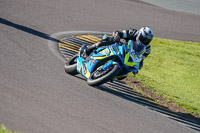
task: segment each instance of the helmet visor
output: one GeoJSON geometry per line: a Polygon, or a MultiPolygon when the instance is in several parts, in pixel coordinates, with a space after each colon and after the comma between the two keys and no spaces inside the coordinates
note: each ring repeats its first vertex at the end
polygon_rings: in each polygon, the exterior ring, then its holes
{"type": "Polygon", "coordinates": [[[143,36],[141,32],[138,39],[140,39],[137,41],[139,41],[145,45],[147,45],[151,42],[152,38],[150,35],[144,36],[143,36]]]}

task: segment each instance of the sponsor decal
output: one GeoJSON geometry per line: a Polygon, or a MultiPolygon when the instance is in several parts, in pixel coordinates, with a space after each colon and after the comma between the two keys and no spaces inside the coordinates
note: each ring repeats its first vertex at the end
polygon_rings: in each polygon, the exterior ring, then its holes
{"type": "Polygon", "coordinates": [[[108,55],[109,54],[109,50],[107,48],[102,51],[102,55],[108,55]]]}
{"type": "Polygon", "coordinates": [[[83,64],[84,74],[88,73],[87,72],[87,70],[85,64],[83,64]]]}
{"type": "Polygon", "coordinates": [[[101,50],[100,53],[101,57],[103,54],[103,52],[101,50]]]}
{"type": "Polygon", "coordinates": [[[77,62],[77,70],[81,72],[82,71],[80,62],[79,61],[78,59],[77,62]]]}
{"type": "Polygon", "coordinates": [[[96,63],[96,59],[95,58],[92,62],[92,64],[95,64],[96,63]]]}

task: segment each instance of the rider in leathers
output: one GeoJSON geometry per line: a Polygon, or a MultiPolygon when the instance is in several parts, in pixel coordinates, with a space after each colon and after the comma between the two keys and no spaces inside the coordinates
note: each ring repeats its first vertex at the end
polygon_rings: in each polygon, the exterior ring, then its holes
{"type": "MultiPolygon", "coordinates": [[[[128,30],[118,31],[114,31],[111,37],[107,37],[103,39],[99,42],[95,44],[88,46],[84,49],[84,53],[86,53],[86,55],[89,55],[93,50],[98,48],[102,46],[106,46],[112,44],[116,42],[120,42],[120,39],[124,39],[127,43],[130,40],[136,41],[141,43],[140,44],[145,46],[146,50],[144,54],[142,56],[142,62],[141,60],[139,69],[141,69],[143,65],[143,60],[149,55],[151,51],[151,47],[150,42],[152,41],[153,37],[153,32],[150,27],[148,27],[144,26],[138,30],[131,28],[128,30]]],[[[136,73],[133,74],[137,74],[137,71],[136,73]]]]}

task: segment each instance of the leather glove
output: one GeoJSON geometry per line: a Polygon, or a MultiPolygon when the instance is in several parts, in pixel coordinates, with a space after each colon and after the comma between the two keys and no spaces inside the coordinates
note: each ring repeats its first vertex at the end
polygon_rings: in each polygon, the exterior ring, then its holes
{"type": "Polygon", "coordinates": [[[118,34],[116,33],[117,34],[113,34],[112,37],[114,42],[120,42],[120,38],[118,34]]]}
{"type": "Polygon", "coordinates": [[[114,42],[120,42],[120,37],[119,36],[115,36],[113,39],[114,42]]]}

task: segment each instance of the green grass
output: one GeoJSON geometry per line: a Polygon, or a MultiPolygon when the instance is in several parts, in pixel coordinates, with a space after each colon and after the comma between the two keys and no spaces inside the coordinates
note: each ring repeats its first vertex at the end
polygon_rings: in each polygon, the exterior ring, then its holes
{"type": "MultiPolygon", "coordinates": [[[[200,43],[169,40],[156,38],[152,41],[151,54],[144,60],[144,65],[142,69],[136,77],[138,79],[146,86],[154,90],[157,94],[162,96],[172,101],[188,110],[189,113],[197,113],[200,117],[200,43]]],[[[129,76],[135,78],[131,73],[129,76]]]]}
{"type": "Polygon", "coordinates": [[[5,126],[1,125],[0,126],[0,133],[17,133],[15,132],[14,132],[5,128],[5,126]]]}

